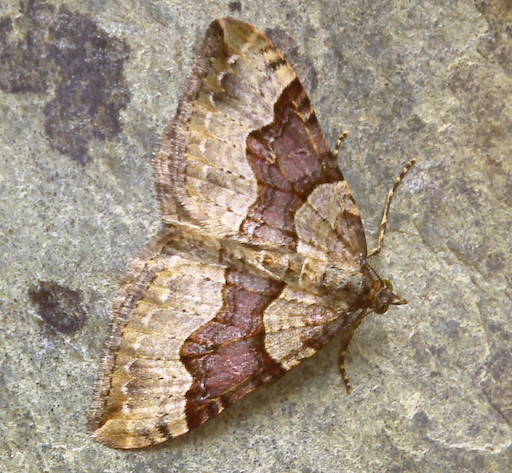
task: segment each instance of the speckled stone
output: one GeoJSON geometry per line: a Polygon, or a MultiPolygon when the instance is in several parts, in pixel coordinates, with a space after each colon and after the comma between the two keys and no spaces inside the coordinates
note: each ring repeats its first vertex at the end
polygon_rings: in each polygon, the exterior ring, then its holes
{"type": "Polygon", "coordinates": [[[381,473],[506,472],[512,463],[511,249],[512,159],[512,5],[509,0],[451,1],[277,1],[223,1],[159,0],[139,2],[89,0],[60,2],[4,0],[0,5],[0,216],[1,220],[0,331],[0,463],[4,473],[47,471],[113,472],[328,472],[381,473]],[[355,391],[347,397],[337,369],[337,341],[274,384],[263,387],[218,418],[186,436],[149,450],[124,452],[108,449],[86,436],[86,421],[97,365],[106,333],[109,302],[122,269],[159,227],[150,160],[158,136],[173,115],[189,69],[209,21],[226,14],[250,22],[266,32],[282,48],[305,85],[331,143],[343,128],[351,132],[342,152],[341,165],[364,215],[370,245],[374,241],[386,192],[405,162],[416,156],[419,162],[403,183],[392,209],[385,249],[373,262],[382,275],[393,280],[397,292],[409,299],[410,304],[366,319],[350,347],[347,370],[355,391]]]}

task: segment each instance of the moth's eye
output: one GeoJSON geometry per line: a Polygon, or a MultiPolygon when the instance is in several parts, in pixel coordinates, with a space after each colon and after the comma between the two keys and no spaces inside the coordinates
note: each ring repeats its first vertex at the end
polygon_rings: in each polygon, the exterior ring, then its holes
{"type": "Polygon", "coordinates": [[[381,309],[376,309],[374,312],[378,314],[383,314],[388,311],[389,307],[389,305],[386,305],[380,308],[381,309]]]}
{"type": "Polygon", "coordinates": [[[386,288],[390,290],[392,293],[393,291],[393,287],[392,283],[388,280],[383,280],[383,282],[386,288]]]}

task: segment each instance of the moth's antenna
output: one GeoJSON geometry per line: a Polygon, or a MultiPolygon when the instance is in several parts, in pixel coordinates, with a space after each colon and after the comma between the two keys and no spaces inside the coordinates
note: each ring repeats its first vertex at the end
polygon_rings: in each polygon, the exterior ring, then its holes
{"type": "Polygon", "coordinates": [[[386,200],[384,208],[382,220],[380,226],[380,232],[377,247],[373,250],[368,253],[368,257],[374,256],[380,252],[383,246],[384,238],[387,226],[387,221],[391,203],[396,190],[399,185],[412,166],[416,163],[417,159],[413,158],[403,169],[402,171],[395,181],[392,187],[389,191],[386,200]]]}
{"type": "Polygon", "coordinates": [[[373,262],[370,264],[368,261],[367,266],[370,271],[378,280],[382,282],[382,279],[379,274],[377,270],[374,266],[373,262]]]}
{"type": "Polygon", "coordinates": [[[339,136],[336,142],[336,144],[333,153],[336,158],[337,160],[338,158],[340,149],[342,144],[344,140],[348,137],[349,133],[348,131],[343,131],[339,136]]]}

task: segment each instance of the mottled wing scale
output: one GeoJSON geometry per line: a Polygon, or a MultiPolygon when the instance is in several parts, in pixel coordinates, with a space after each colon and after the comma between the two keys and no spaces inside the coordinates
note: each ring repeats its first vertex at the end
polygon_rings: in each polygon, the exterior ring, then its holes
{"type": "Polygon", "coordinates": [[[157,189],[166,228],[151,250],[134,263],[134,270],[123,284],[112,311],[113,325],[96,390],[90,425],[91,435],[108,445],[120,448],[134,448],[155,444],[184,433],[201,424],[265,382],[278,377],[323,346],[344,325],[353,306],[340,300],[334,307],[330,298],[300,287],[308,258],[326,262],[335,261],[349,273],[357,273],[366,257],[366,244],[357,205],[326,143],[304,89],[283,56],[264,35],[251,26],[228,18],[212,22],[173,123],[167,128],[154,161],[157,189]],[[282,278],[264,268],[263,258],[270,250],[282,268],[282,278]],[[225,256],[233,245],[240,247],[240,256],[225,256]],[[197,248],[204,243],[208,248],[200,258],[197,248]],[[177,243],[177,228],[185,237],[177,243]]]}

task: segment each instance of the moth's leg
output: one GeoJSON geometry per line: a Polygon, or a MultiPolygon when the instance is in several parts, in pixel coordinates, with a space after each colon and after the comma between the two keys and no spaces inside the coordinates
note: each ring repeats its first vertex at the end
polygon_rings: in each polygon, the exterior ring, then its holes
{"type": "Polygon", "coordinates": [[[350,394],[352,390],[351,384],[348,377],[345,367],[345,358],[348,347],[352,339],[355,332],[367,314],[367,310],[365,309],[357,315],[354,321],[351,332],[342,340],[339,352],[339,367],[340,373],[346,388],[348,394],[350,394]]]}
{"type": "Polygon", "coordinates": [[[339,136],[336,142],[335,148],[333,153],[336,158],[338,158],[339,152],[342,144],[347,137],[348,137],[349,133],[348,131],[343,131],[339,136]]]}
{"type": "Polygon", "coordinates": [[[378,242],[377,247],[368,253],[368,257],[374,256],[380,252],[383,246],[384,238],[387,226],[387,221],[391,203],[396,190],[399,185],[412,166],[416,163],[416,158],[413,158],[403,169],[399,176],[396,179],[392,187],[389,191],[386,200],[384,208],[382,220],[380,226],[380,230],[378,242]]]}

